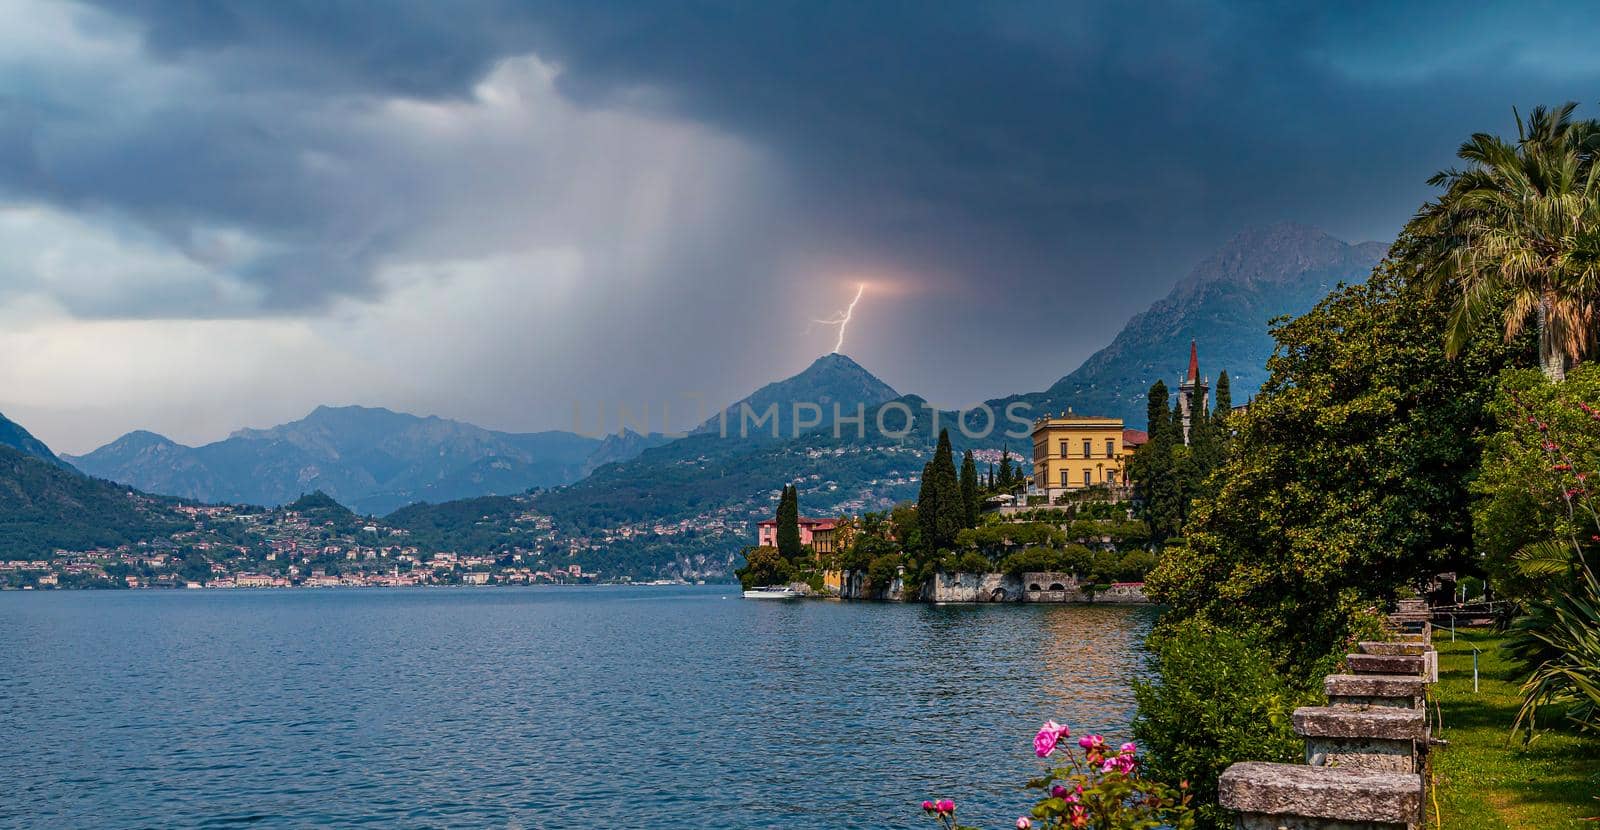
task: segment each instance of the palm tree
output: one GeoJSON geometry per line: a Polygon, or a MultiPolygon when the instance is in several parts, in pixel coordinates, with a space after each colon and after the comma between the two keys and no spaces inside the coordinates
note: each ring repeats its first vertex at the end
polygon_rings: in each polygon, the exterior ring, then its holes
{"type": "Polygon", "coordinates": [[[1600,321],[1600,163],[1600,121],[1573,121],[1574,103],[1551,109],[1536,107],[1525,122],[1517,115],[1518,138],[1514,144],[1484,133],[1475,134],[1457,151],[1468,169],[1440,171],[1428,183],[1445,188],[1438,200],[1425,204],[1412,223],[1413,242],[1421,261],[1421,275],[1430,289],[1459,291],[1446,340],[1446,352],[1454,358],[1480,323],[1499,310],[1508,341],[1522,331],[1529,317],[1536,319],[1541,367],[1551,380],[1563,380],[1568,363],[1582,359],[1594,347],[1596,323],[1600,321]]]}

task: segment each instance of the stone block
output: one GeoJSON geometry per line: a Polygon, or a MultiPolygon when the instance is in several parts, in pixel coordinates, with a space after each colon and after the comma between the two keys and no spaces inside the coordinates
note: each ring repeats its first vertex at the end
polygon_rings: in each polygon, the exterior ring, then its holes
{"type": "Polygon", "coordinates": [[[1358,651],[1363,654],[1382,655],[1421,655],[1430,648],[1427,644],[1419,642],[1373,641],[1363,641],[1358,644],[1358,651]]]}
{"type": "Polygon", "coordinates": [[[1327,676],[1324,681],[1324,692],[1332,706],[1390,706],[1421,709],[1426,683],[1421,676],[1394,675],[1361,675],[1341,674],[1327,676]]]}
{"type": "Polygon", "coordinates": [[[1422,781],[1420,775],[1374,772],[1336,767],[1319,767],[1255,762],[1234,763],[1220,776],[1219,793],[1221,806],[1242,813],[1238,826],[1250,830],[1261,828],[1288,828],[1295,830],[1398,830],[1416,825],[1422,816],[1422,781]]]}
{"type": "Polygon", "coordinates": [[[1421,676],[1424,668],[1424,657],[1415,655],[1389,655],[1349,654],[1346,660],[1353,674],[1413,675],[1421,676]]]}
{"type": "Polygon", "coordinates": [[[1302,707],[1295,710],[1292,717],[1296,733],[1304,737],[1321,737],[1350,739],[1421,740],[1426,738],[1427,730],[1425,712],[1421,710],[1384,706],[1358,707],[1328,706],[1324,707],[1302,707]]]}
{"type": "Polygon", "coordinates": [[[1305,741],[1305,762],[1309,766],[1396,773],[1415,773],[1421,771],[1415,743],[1409,740],[1357,739],[1308,737],[1305,741]]]}

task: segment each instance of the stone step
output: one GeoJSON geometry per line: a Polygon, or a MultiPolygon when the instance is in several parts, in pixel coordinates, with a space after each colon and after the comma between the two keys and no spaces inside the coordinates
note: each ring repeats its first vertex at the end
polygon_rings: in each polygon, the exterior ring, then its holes
{"type": "Polygon", "coordinates": [[[1426,741],[1427,733],[1425,714],[1422,710],[1389,706],[1300,707],[1292,714],[1295,732],[1306,740],[1306,763],[1311,766],[1405,773],[1418,771],[1416,740],[1426,741]]]}
{"type": "Polygon", "coordinates": [[[1390,706],[1418,709],[1422,708],[1425,691],[1425,681],[1421,676],[1372,674],[1366,675],[1341,674],[1327,676],[1324,681],[1324,690],[1331,706],[1390,706]]]}
{"type": "Polygon", "coordinates": [[[1400,830],[1420,825],[1422,818],[1422,781],[1420,775],[1372,772],[1350,769],[1253,762],[1232,764],[1220,777],[1219,794],[1222,807],[1241,812],[1239,828],[1251,829],[1348,827],[1369,830],[1400,830]]]}
{"type": "Polygon", "coordinates": [[[1425,611],[1429,608],[1427,600],[1418,598],[1416,599],[1401,599],[1397,601],[1396,606],[1397,612],[1419,611],[1425,611]]]}
{"type": "Polygon", "coordinates": [[[1367,738],[1410,741],[1426,738],[1426,719],[1424,711],[1388,706],[1351,707],[1322,706],[1297,708],[1292,715],[1296,733],[1304,737],[1367,738]]]}
{"type": "Polygon", "coordinates": [[[1358,649],[1362,654],[1381,655],[1420,655],[1428,650],[1428,645],[1420,642],[1380,641],[1363,641],[1358,644],[1358,649]]]}
{"type": "Polygon", "coordinates": [[[1350,654],[1346,659],[1352,673],[1359,675],[1412,675],[1421,676],[1425,667],[1424,657],[1419,655],[1394,655],[1350,654]]]}

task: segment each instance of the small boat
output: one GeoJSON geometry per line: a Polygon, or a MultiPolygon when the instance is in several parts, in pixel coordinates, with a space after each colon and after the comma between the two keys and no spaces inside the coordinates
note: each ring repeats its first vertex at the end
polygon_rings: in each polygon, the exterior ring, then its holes
{"type": "Polygon", "coordinates": [[[792,599],[802,597],[801,593],[786,586],[765,586],[743,591],[743,597],[749,599],[792,599]]]}

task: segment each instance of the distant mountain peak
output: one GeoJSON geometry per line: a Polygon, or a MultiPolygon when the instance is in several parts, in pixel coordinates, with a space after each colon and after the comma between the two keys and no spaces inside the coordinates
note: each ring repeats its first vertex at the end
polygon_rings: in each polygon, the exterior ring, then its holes
{"type": "Polygon", "coordinates": [[[1225,283],[1247,286],[1293,282],[1306,272],[1355,262],[1369,269],[1381,255],[1381,250],[1374,252],[1371,246],[1388,247],[1378,243],[1349,244],[1316,227],[1294,222],[1280,222],[1243,229],[1200,263],[1169,293],[1168,300],[1188,297],[1208,284],[1225,283]]]}
{"type": "Polygon", "coordinates": [[[1266,380],[1265,363],[1274,348],[1267,321],[1279,315],[1302,315],[1341,283],[1362,283],[1385,254],[1388,246],[1377,242],[1349,244],[1315,227],[1289,221],[1245,229],[1205,258],[1163,298],[1130,319],[1113,341],[1043,392],[1017,397],[1052,412],[1070,406],[1081,412],[1122,417],[1130,427],[1143,425],[1146,414],[1145,393],[1157,378],[1173,386],[1185,376],[1189,342],[1198,344],[1198,361],[1207,367],[1209,377],[1222,370],[1229,373],[1234,400],[1245,400],[1266,380]]]}
{"type": "MultiPolygon", "coordinates": [[[[853,414],[856,403],[868,408],[898,398],[900,394],[847,355],[835,352],[819,356],[805,369],[793,376],[766,384],[748,396],[729,405],[726,410],[731,428],[736,428],[745,405],[758,417],[776,405],[779,434],[789,435],[794,405],[798,403],[812,403],[822,408],[823,423],[832,423],[832,404],[838,404],[843,412],[853,414]]],[[[720,416],[712,416],[698,431],[720,430],[720,416]]],[[[772,428],[764,425],[761,429],[770,434],[772,428]]]]}

